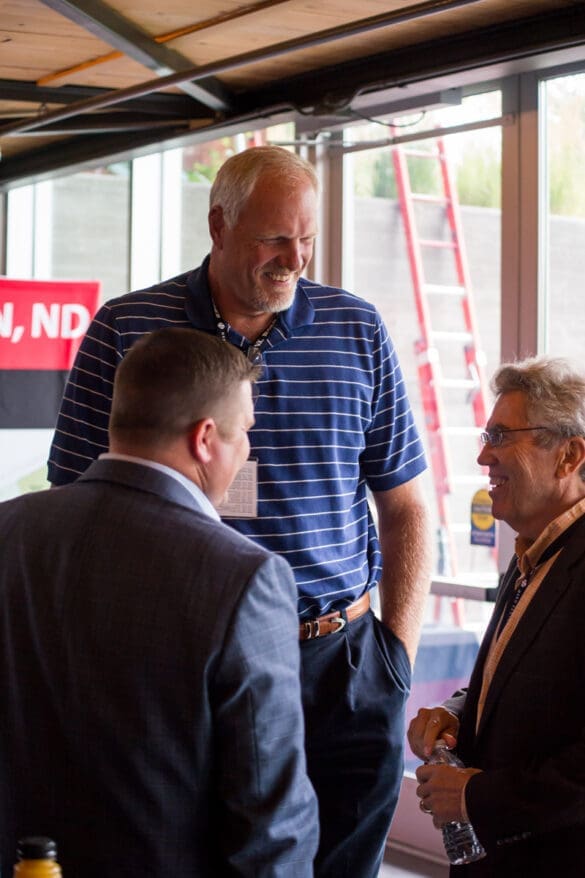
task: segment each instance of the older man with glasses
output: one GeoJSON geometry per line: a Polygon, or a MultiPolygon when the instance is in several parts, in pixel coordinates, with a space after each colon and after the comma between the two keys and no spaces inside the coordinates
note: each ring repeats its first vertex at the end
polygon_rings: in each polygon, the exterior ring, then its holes
{"type": "Polygon", "coordinates": [[[496,401],[482,440],[478,463],[488,469],[493,514],[517,531],[515,555],[505,576],[468,687],[440,706],[420,710],[409,728],[409,742],[414,752],[426,761],[437,738],[444,738],[470,768],[426,764],[417,769],[419,804],[438,828],[451,821],[471,821],[488,855],[469,865],[452,867],[452,874],[504,878],[524,876],[582,876],[585,872],[585,643],[583,628],[585,609],[585,377],[562,359],[533,358],[500,367],[493,380],[496,401]]]}

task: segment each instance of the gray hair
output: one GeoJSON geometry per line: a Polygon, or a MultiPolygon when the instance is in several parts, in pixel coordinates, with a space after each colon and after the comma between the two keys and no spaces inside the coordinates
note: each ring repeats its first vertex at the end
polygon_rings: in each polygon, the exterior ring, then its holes
{"type": "Polygon", "coordinates": [[[222,208],[225,222],[229,228],[233,228],[237,222],[241,211],[260,177],[265,174],[282,177],[293,187],[309,182],[317,194],[320,188],[315,168],[311,164],[296,154],[278,146],[261,146],[250,148],[229,158],[220,168],[210,191],[210,210],[217,206],[222,208]]]}
{"type": "MultiPolygon", "coordinates": [[[[525,397],[528,417],[532,423],[550,427],[551,433],[542,433],[535,436],[535,442],[544,447],[552,447],[558,437],[565,439],[575,436],[585,437],[585,374],[579,371],[566,359],[542,356],[529,358],[516,362],[503,364],[495,373],[491,382],[491,387],[496,396],[515,391],[523,393],[525,397]]],[[[581,472],[581,477],[585,481],[585,466],[581,472]]]]}

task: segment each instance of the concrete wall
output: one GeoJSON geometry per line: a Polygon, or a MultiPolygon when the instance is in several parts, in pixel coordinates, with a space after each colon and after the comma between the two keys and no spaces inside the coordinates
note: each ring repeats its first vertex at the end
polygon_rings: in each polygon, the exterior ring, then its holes
{"type": "MultiPolygon", "coordinates": [[[[53,187],[52,246],[53,277],[60,279],[100,279],[103,300],[128,292],[130,283],[130,179],[124,176],[86,173],[54,180],[53,187]]],[[[198,265],[209,249],[207,219],[209,184],[185,182],[182,191],[180,264],[176,273],[198,265]]],[[[152,277],[152,284],[161,278],[152,277]]]]}
{"type": "MultiPolygon", "coordinates": [[[[425,411],[422,402],[419,366],[423,361],[416,352],[415,345],[422,335],[419,323],[403,224],[398,203],[393,200],[356,198],[354,222],[355,291],[376,305],[383,317],[399,354],[416,420],[423,434],[428,456],[432,458],[425,411]]],[[[462,428],[473,431],[476,426],[468,388],[440,390],[439,404],[452,492],[445,500],[446,515],[450,521],[454,543],[449,550],[446,534],[440,531],[433,473],[429,470],[424,480],[437,534],[435,545],[438,558],[449,555],[449,561],[438,565],[444,574],[473,569],[493,569],[494,561],[489,549],[470,545],[468,534],[471,500],[475,491],[485,486],[485,478],[476,463],[478,442],[475,434],[462,432],[462,428]]],[[[487,373],[492,371],[499,359],[500,307],[500,213],[496,210],[463,207],[461,214],[465,250],[471,278],[479,345],[485,356],[487,373]]],[[[431,329],[444,331],[464,331],[462,299],[454,295],[432,294],[426,297],[431,329]]],[[[453,250],[423,247],[423,279],[428,283],[451,286],[457,284],[453,250]]],[[[439,369],[444,378],[460,380],[468,377],[462,340],[436,343],[439,369]]],[[[441,206],[427,204],[416,206],[419,236],[428,240],[446,240],[448,228],[441,206]]]]}
{"type": "Polygon", "coordinates": [[[104,298],[120,295],[128,290],[129,264],[129,250],[130,182],[128,177],[86,173],[57,179],[53,182],[52,255],[53,266],[52,275],[54,279],[100,280],[104,298]]]}

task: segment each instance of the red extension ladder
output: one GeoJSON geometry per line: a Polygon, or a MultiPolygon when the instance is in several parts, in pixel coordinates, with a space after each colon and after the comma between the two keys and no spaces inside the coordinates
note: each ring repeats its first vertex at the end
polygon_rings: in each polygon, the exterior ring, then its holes
{"type": "MultiPolygon", "coordinates": [[[[466,257],[457,193],[443,139],[436,137],[432,149],[415,149],[398,145],[391,147],[399,206],[405,233],[420,335],[415,344],[419,380],[427,432],[429,453],[437,497],[442,574],[456,576],[458,571],[456,542],[453,534],[458,526],[453,520],[449,499],[456,481],[446,438],[451,433],[474,435],[486,424],[487,388],[474,308],[472,287],[466,257]],[[412,191],[408,160],[411,156],[415,160],[439,163],[441,195],[424,194],[412,191]],[[449,390],[463,395],[471,425],[465,427],[449,425],[445,397],[449,390]],[[439,250],[452,252],[454,265],[448,267],[454,283],[433,283],[432,253],[439,250]],[[434,219],[440,230],[425,238],[419,231],[424,215],[424,205],[435,204],[434,219]],[[456,375],[451,375],[449,370],[455,365],[456,375]]],[[[459,603],[452,608],[457,621],[462,608],[459,603]]]]}

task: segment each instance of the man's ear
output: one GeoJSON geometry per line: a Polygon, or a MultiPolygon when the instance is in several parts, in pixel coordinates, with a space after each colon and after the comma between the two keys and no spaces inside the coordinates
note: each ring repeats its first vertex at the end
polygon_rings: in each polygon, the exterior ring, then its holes
{"type": "Polygon", "coordinates": [[[556,473],[558,477],[566,477],[578,470],[585,464],[585,438],[581,437],[572,437],[563,443],[556,473]]]}
{"type": "Polygon", "coordinates": [[[209,232],[214,245],[220,249],[222,249],[223,243],[223,232],[225,227],[225,223],[223,213],[223,208],[216,204],[209,212],[208,218],[209,232]]]}
{"type": "Polygon", "coordinates": [[[206,418],[196,423],[190,430],[188,437],[190,451],[193,457],[197,462],[205,464],[210,463],[213,457],[212,443],[217,430],[215,422],[212,418],[206,418]]]}

